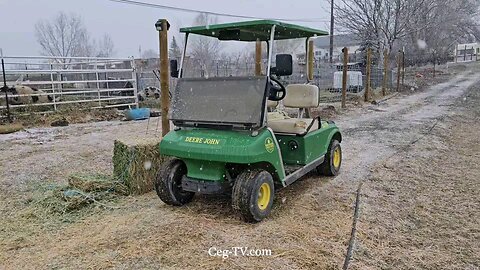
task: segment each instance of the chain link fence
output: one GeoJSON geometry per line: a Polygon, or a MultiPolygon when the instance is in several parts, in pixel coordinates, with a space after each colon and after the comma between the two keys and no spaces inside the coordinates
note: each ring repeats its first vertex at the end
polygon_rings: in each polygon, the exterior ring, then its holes
{"type": "MultiPolygon", "coordinates": [[[[250,76],[255,73],[255,64],[254,59],[242,60],[213,60],[206,63],[193,59],[186,59],[184,66],[184,77],[225,77],[250,76]]],[[[343,78],[343,63],[338,63],[332,64],[316,59],[314,65],[313,79],[309,83],[319,86],[320,92],[320,102],[325,103],[339,102],[342,98],[343,78]]],[[[348,63],[347,74],[347,78],[346,99],[356,99],[364,97],[368,78],[366,72],[367,66],[365,61],[356,56],[357,62],[348,63]]],[[[387,69],[387,73],[385,78],[385,68],[372,61],[370,69],[370,85],[371,93],[378,95],[385,86],[387,92],[395,91],[396,87],[397,71],[394,67],[395,62],[387,69]]],[[[149,87],[155,87],[160,88],[158,68],[138,70],[137,77],[139,90],[149,87]]],[[[291,76],[284,76],[280,79],[285,85],[292,84],[302,84],[308,82],[305,62],[294,62],[293,73],[291,76]]],[[[170,88],[175,87],[176,79],[170,79],[170,88]]],[[[262,68],[266,67],[267,62],[264,58],[262,62],[262,68]]],[[[376,55],[374,59],[380,59],[380,55],[376,55]]]]}

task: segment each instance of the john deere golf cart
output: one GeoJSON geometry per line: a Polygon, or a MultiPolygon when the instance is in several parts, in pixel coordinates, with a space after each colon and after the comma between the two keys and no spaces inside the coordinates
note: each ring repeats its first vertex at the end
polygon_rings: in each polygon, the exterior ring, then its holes
{"type": "Polygon", "coordinates": [[[309,172],[314,171],[319,174],[332,176],[337,175],[340,169],[342,154],[340,144],[342,136],[334,122],[317,118],[303,118],[304,112],[319,105],[319,88],[311,84],[291,84],[285,87],[277,78],[292,75],[292,56],[287,54],[276,55],[274,67],[272,56],[275,41],[298,38],[308,38],[328,34],[319,30],[268,20],[252,21],[185,28],[179,30],[186,34],[183,56],[178,70],[176,61],[171,62],[171,75],[180,78],[174,91],[170,118],[176,127],[161,140],[160,148],[161,154],[174,157],[164,164],[158,173],[155,183],[156,191],[161,200],[170,205],[180,206],[190,202],[195,193],[208,194],[229,193],[232,197],[232,206],[246,221],[257,222],[268,216],[272,208],[275,188],[288,186],[309,172]],[[268,50],[268,63],[263,75],[259,72],[254,76],[185,78],[183,68],[189,34],[208,36],[222,40],[253,42],[266,42],[268,50]],[[274,109],[281,101],[285,108],[298,108],[298,117],[290,117],[287,113],[274,109]]]}

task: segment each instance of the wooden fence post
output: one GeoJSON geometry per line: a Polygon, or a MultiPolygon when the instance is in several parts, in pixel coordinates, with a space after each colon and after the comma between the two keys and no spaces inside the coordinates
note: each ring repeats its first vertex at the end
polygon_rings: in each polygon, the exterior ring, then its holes
{"type": "Polygon", "coordinates": [[[371,89],[370,90],[371,84],[371,56],[372,52],[371,48],[368,48],[367,50],[367,54],[366,78],[366,87],[364,95],[364,101],[367,102],[368,102],[370,97],[370,93],[371,89]]]}
{"type": "Polygon", "coordinates": [[[386,95],[386,91],[388,80],[388,50],[385,50],[384,53],[384,71],[383,78],[382,95],[384,96],[386,95]]]}
{"type": "Polygon", "coordinates": [[[347,81],[348,62],[348,48],[346,47],[342,49],[343,55],[343,68],[342,87],[342,95],[341,106],[342,108],[346,108],[346,99],[347,81]]]}
{"type": "Polygon", "coordinates": [[[402,53],[402,85],[405,85],[404,81],[405,77],[405,51],[403,48],[402,53]]]}
{"type": "Polygon", "coordinates": [[[399,51],[396,58],[397,58],[397,92],[401,91],[400,90],[400,86],[401,72],[401,66],[402,68],[401,61],[401,52],[399,49],[399,51]]]}
{"type": "Polygon", "coordinates": [[[0,89],[5,92],[5,98],[7,113],[7,119],[9,123],[12,123],[13,121],[11,117],[10,107],[9,103],[8,92],[8,87],[6,81],[6,76],[5,67],[4,63],[3,52],[0,51],[1,59],[1,63],[3,79],[3,87],[0,89]]]}
{"type": "Polygon", "coordinates": [[[262,45],[260,39],[257,38],[256,42],[255,59],[255,75],[257,76],[261,76],[261,71],[262,53],[262,45]]]}
{"type": "Polygon", "coordinates": [[[168,117],[170,101],[169,92],[169,76],[168,72],[169,68],[168,61],[168,40],[167,33],[169,26],[169,22],[165,19],[160,19],[156,25],[159,32],[159,39],[160,61],[160,75],[161,97],[162,136],[165,136],[170,130],[170,125],[168,117]]]}
{"type": "Polygon", "coordinates": [[[313,40],[309,40],[308,43],[308,74],[308,80],[309,82],[313,80],[314,59],[314,44],[313,40]]]}

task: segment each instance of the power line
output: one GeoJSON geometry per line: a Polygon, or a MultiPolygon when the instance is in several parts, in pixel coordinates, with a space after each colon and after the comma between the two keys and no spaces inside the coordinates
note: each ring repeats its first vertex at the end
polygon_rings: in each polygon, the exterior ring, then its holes
{"type": "Polygon", "coordinates": [[[296,22],[328,22],[329,20],[322,19],[318,18],[264,18],[252,16],[242,15],[238,15],[225,13],[206,11],[177,7],[163,5],[131,0],[108,0],[108,1],[120,3],[140,6],[154,8],[170,10],[187,12],[194,13],[203,13],[211,15],[229,17],[249,19],[267,19],[283,21],[296,22]]]}

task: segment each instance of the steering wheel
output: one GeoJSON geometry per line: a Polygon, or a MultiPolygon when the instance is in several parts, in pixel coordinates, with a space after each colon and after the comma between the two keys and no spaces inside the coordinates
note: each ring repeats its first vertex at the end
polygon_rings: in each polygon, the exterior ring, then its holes
{"type": "Polygon", "coordinates": [[[285,98],[286,94],[286,89],[281,83],[281,82],[274,78],[270,77],[270,82],[269,80],[270,86],[269,96],[268,99],[272,101],[279,101],[285,98]]]}

